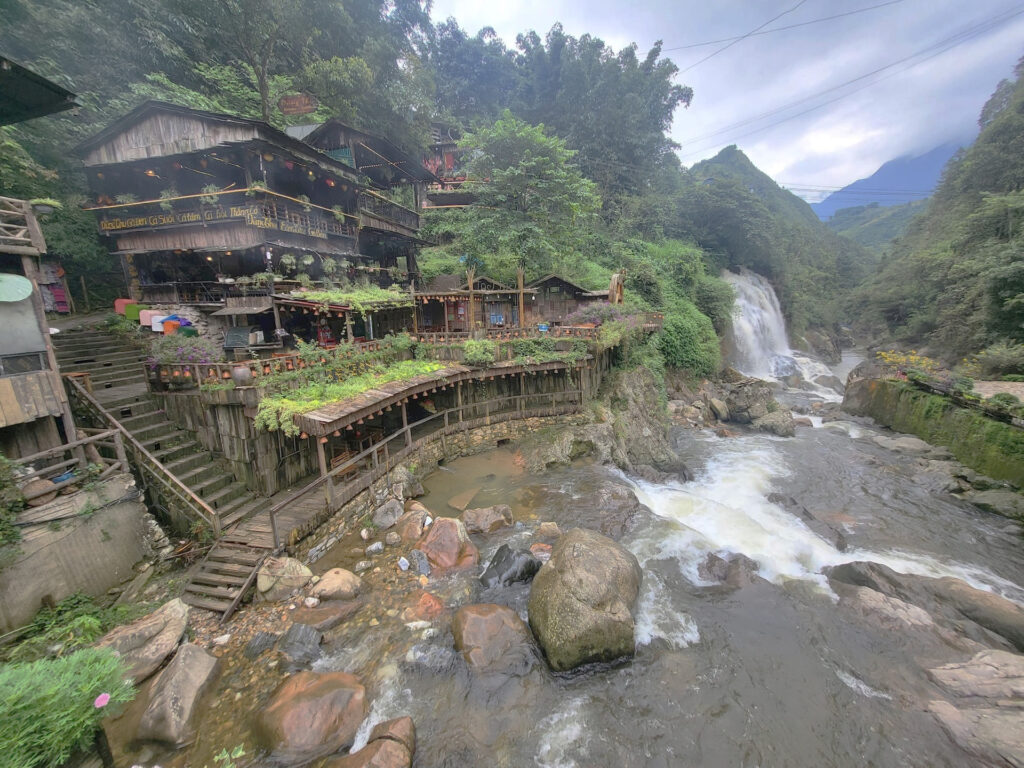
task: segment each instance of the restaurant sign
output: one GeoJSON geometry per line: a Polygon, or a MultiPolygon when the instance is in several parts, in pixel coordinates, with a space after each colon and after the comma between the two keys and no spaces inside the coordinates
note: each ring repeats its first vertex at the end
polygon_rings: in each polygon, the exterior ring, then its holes
{"type": "Polygon", "coordinates": [[[238,222],[262,229],[270,229],[323,239],[327,239],[327,229],[323,223],[310,219],[303,220],[285,219],[268,216],[260,206],[252,204],[206,207],[194,209],[127,216],[105,216],[98,221],[101,232],[108,233],[181,225],[238,222]]]}
{"type": "Polygon", "coordinates": [[[308,114],[314,112],[319,106],[316,98],[310,94],[302,93],[282,96],[277,103],[278,107],[282,114],[287,115],[295,115],[308,114]]]}

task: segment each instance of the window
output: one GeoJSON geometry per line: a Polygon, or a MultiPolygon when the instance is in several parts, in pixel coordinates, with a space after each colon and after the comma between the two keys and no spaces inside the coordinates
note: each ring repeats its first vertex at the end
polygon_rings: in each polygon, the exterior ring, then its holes
{"type": "Polygon", "coordinates": [[[43,359],[42,353],[27,353],[29,354],[11,355],[0,358],[0,375],[13,375],[44,370],[43,359]]]}

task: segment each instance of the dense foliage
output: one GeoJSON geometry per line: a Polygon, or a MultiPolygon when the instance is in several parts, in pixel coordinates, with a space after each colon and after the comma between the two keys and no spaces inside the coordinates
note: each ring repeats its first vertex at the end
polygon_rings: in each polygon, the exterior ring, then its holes
{"type": "Polygon", "coordinates": [[[880,255],[885,252],[893,240],[903,235],[914,217],[923,212],[927,205],[927,200],[919,200],[897,205],[881,206],[877,203],[846,208],[839,210],[825,223],[831,230],[858,243],[880,255]]]}
{"type": "Polygon", "coordinates": [[[973,146],[952,158],[925,213],[915,219],[876,274],[856,293],[852,307],[867,331],[911,343],[926,344],[951,362],[1000,342],[1024,343],[1024,94],[1024,59],[1017,65],[1015,82],[1002,82],[982,113],[982,131],[973,146]]]}
{"type": "Polygon", "coordinates": [[[114,706],[130,701],[134,695],[134,688],[126,678],[124,666],[112,650],[88,648],[60,658],[0,666],[0,710],[4,711],[0,723],[0,768],[55,768],[63,764],[74,751],[90,744],[102,720],[114,706]]]}

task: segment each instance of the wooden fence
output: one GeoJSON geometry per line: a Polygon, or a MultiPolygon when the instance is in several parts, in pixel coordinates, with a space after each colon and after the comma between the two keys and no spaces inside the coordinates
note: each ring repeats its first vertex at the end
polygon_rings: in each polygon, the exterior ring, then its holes
{"type": "Polygon", "coordinates": [[[112,474],[130,470],[122,437],[118,430],[84,430],[95,433],[83,438],[51,449],[10,460],[28,471],[18,473],[17,482],[22,485],[31,480],[47,479],[54,482],[50,485],[41,489],[24,493],[25,501],[31,501],[68,487],[77,485],[92,479],[102,479],[112,474]],[[94,454],[91,461],[86,447],[107,448],[114,454],[113,458],[94,454]],[[39,461],[46,465],[38,469],[31,468],[39,461]],[[73,472],[72,477],[59,480],[55,479],[73,472]],[[92,466],[98,466],[97,470],[93,471],[92,466]]]}

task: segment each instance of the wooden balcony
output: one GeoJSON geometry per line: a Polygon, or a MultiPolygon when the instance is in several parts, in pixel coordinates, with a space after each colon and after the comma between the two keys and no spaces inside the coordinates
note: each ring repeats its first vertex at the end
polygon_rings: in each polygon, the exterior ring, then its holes
{"type": "Polygon", "coordinates": [[[420,226],[420,217],[416,212],[371,192],[360,192],[359,201],[360,227],[393,233],[409,237],[417,237],[420,226]]]}
{"type": "Polygon", "coordinates": [[[34,213],[29,203],[22,200],[4,197],[0,197],[0,252],[20,255],[37,256],[46,252],[45,242],[34,213]]]}

